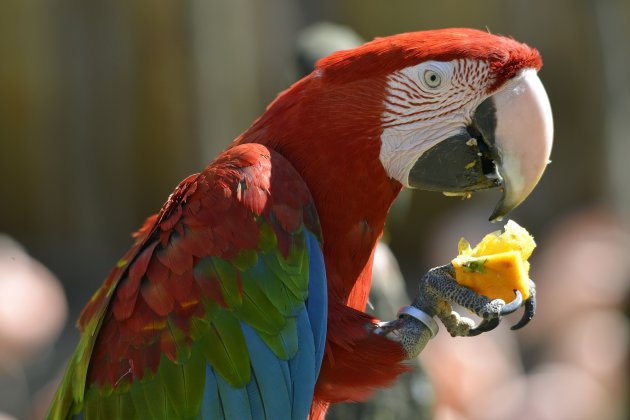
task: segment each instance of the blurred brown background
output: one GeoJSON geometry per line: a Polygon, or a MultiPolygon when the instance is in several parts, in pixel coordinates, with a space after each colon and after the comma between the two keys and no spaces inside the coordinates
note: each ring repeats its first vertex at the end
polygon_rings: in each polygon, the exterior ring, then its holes
{"type": "MultiPolygon", "coordinates": [[[[544,362],[581,364],[570,355],[581,354],[593,363],[609,358],[610,345],[621,354],[618,363],[598,374],[579,367],[609,399],[596,402],[612,411],[592,418],[625,418],[626,381],[611,382],[611,377],[626,377],[628,339],[627,304],[630,251],[627,230],[630,214],[630,1],[625,0],[437,1],[281,0],[129,0],[125,1],[35,0],[1,0],[0,5],[0,232],[11,236],[60,280],[68,302],[68,322],[58,338],[9,356],[12,341],[0,334],[0,412],[18,418],[35,416],[33,409],[67,360],[79,337],[72,324],[84,304],[131,242],[130,235],[150,213],[156,212],[180,179],[201,169],[260,113],[269,101],[296,79],[295,48],[297,36],[305,26],[324,19],[349,26],[365,39],[408,31],[457,26],[473,27],[511,36],[539,48],[545,63],[540,75],[551,99],[556,129],[551,165],[532,196],[510,216],[533,232],[540,247],[533,259],[533,275],[542,293],[538,319],[530,332],[515,337],[517,376],[542,381],[535,368],[544,362]],[[603,326],[616,325],[606,337],[588,337],[554,344],[548,340],[575,325],[589,307],[570,293],[574,291],[603,298],[590,305],[616,318],[603,318],[603,326]],[[583,348],[593,341],[605,343],[589,353],[583,348]]],[[[432,266],[446,262],[455,254],[457,239],[463,234],[473,242],[497,226],[485,222],[498,198],[498,192],[481,193],[466,202],[432,193],[415,191],[405,195],[392,213],[386,238],[398,260],[411,293],[415,279],[432,266]]],[[[440,388],[439,372],[427,368],[435,387],[436,419],[491,418],[484,408],[471,409],[457,387],[440,388]],[[439,394],[446,388],[456,402],[439,394]]],[[[447,339],[443,345],[467,360],[489,357],[469,349],[479,342],[447,339]]],[[[545,389],[539,382],[527,383],[513,393],[536,399],[531,388],[545,389]]],[[[61,308],[37,306],[42,317],[65,313],[62,299],[57,299],[61,308]]],[[[528,418],[575,418],[542,408],[528,418]]],[[[428,355],[426,362],[436,368],[451,363],[428,355]]],[[[579,380],[561,376],[552,391],[579,380]]],[[[598,395],[591,387],[570,395],[598,395]]],[[[602,329],[591,324],[585,332],[602,329]]]]}

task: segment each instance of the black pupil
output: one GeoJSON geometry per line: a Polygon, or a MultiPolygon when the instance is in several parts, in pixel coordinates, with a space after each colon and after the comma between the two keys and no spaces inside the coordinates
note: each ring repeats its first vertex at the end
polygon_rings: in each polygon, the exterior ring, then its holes
{"type": "Polygon", "coordinates": [[[433,74],[430,76],[430,80],[432,81],[436,81],[437,78],[435,74],[433,74]]]}

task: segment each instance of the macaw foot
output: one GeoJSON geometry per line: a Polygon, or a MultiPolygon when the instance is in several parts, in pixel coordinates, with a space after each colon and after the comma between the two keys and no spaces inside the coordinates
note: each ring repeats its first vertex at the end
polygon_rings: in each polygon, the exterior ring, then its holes
{"type": "Polygon", "coordinates": [[[453,266],[449,264],[444,266],[433,268],[421,279],[418,292],[411,306],[404,307],[400,311],[398,320],[380,324],[376,332],[387,336],[400,342],[408,357],[416,357],[430,339],[437,333],[438,327],[433,317],[437,316],[444,325],[451,336],[475,336],[494,329],[499,325],[502,316],[512,313],[524,306],[524,314],[518,323],[511,328],[515,330],[521,328],[528,324],[535,314],[536,304],[534,282],[530,283],[530,297],[523,302],[521,293],[515,290],[515,299],[508,303],[501,299],[492,299],[476,293],[470,289],[457,283],[453,266]],[[452,304],[460,305],[480,317],[482,320],[477,326],[472,319],[461,316],[452,309],[452,304]]]}

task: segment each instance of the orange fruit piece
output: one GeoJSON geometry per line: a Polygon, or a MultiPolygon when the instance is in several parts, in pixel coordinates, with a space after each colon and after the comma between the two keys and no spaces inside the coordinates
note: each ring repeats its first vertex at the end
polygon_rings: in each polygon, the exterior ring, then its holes
{"type": "Polygon", "coordinates": [[[459,255],[451,261],[455,270],[455,278],[458,283],[471,289],[480,295],[484,295],[491,299],[499,298],[510,303],[515,297],[514,290],[520,290],[524,300],[529,297],[529,273],[530,265],[528,261],[536,245],[533,238],[525,228],[510,220],[506,225],[503,234],[499,231],[487,234],[478,245],[471,249],[469,242],[461,238],[458,245],[459,255]]]}

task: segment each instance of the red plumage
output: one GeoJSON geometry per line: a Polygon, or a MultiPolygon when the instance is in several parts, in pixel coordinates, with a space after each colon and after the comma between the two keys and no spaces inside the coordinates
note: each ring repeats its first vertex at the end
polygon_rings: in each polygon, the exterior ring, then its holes
{"type": "Polygon", "coordinates": [[[387,74],[428,60],[447,61],[463,58],[472,59],[488,62],[495,77],[494,83],[490,89],[492,91],[514,76],[521,69],[526,67],[540,69],[542,65],[542,60],[537,50],[515,40],[468,28],[449,28],[449,29],[404,33],[383,38],[378,38],[355,49],[339,51],[319,60],[316,69],[326,72],[331,79],[354,77],[372,77],[387,74]],[[343,71],[350,67],[355,75],[343,71]]]}

